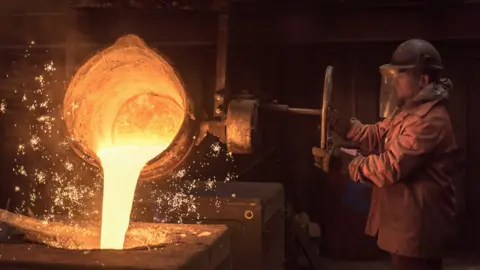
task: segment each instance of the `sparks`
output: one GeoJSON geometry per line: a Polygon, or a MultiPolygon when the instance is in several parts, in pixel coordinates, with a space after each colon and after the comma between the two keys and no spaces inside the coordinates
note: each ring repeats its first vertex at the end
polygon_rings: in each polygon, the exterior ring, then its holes
{"type": "MultiPolygon", "coordinates": [[[[22,82],[12,87],[12,99],[0,99],[0,114],[11,113],[27,115],[27,121],[23,118],[19,118],[13,123],[11,128],[19,134],[16,148],[15,164],[12,168],[15,175],[13,188],[16,193],[24,199],[17,209],[21,212],[41,201],[48,200],[52,202],[40,213],[46,221],[53,220],[61,214],[71,218],[77,215],[90,218],[99,218],[102,213],[98,210],[101,205],[102,175],[98,169],[85,162],[78,159],[73,152],[70,145],[72,138],[67,137],[62,129],[63,117],[60,104],[55,103],[60,99],[58,95],[64,87],[64,82],[57,79],[64,74],[59,74],[55,63],[49,60],[42,63],[24,65],[31,69],[36,68],[35,75],[30,78],[19,80],[12,74],[4,76],[9,80],[22,82]],[[12,102],[21,103],[19,107],[14,107],[12,102]],[[49,193],[48,198],[43,192],[49,193]]],[[[159,216],[156,220],[182,223],[185,217],[194,215],[200,220],[197,197],[192,195],[193,190],[201,186],[201,182],[206,182],[204,187],[208,190],[214,190],[218,181],[231,181],[237,178],[234,172],[230,172],[223,176],[211,177],[204,177],[190,165],[172,172],[166,183],[171,187],[169,192],[159,189],[150,191],[149,196],[141,199],[156,202],[157,206],[167,205],[161,209],[168,209],[159,216]]],[[[233,155],[227,151],[225,146],[216,141],[210,147],[207,157],[233,162],[233,155]]],[[[205,158],[192,163],[197,167],[207,168],[214,163],[205,158]]],[[[25,61],[32,61],[30,56],[34,49],[24,51],[24,58],[17,61],[18,66],[25,61]]],[[[70,111],[78,109],[82,101],[71,102],[70,111]]],[[[220,204],[218,200],[214,202],[218,212],[220,204]]],[[[31,41],[29,47],[34,48],[35,42],[31,41]]]]}
{"type": "Polygon", "coordinates": [[[7,105],[5,99],[2,99],[0,102],[0,114],[5,114],[7,110],[7,105]]]}

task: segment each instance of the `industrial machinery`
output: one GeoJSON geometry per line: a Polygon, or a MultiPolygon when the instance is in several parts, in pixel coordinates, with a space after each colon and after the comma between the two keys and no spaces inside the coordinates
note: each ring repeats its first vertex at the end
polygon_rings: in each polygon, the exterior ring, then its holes
{"type": "MultiPolygon", "coordinates": [[[[170,231],[170,242],[157,251],[134,250],[86,252],[49,249],[35,244],[17,243],[0,243],[0,266],[4,269],[13,269],[96,268],[121,269],[127,267],[131,269],[218,269],[251,270],[284,269],[284,197],[282,185],[277,183],[261,183],[231,182],[217,185],[216,189],[209,191],[201,186],[187,194],[198,198],[201,220],[192,216],[184,219],[185,223],[202,223],[202,225],[179,225],[170,231]],[[219,211],[212,210],[212,200],[220,200],[219,211]],[[205,238],[199,237],[203,231],[211,232],[205,238]]],[[[208,132],[225,144],[232,154],[250,154],[262,145],[261,126],[258,120],[260,114],[266,111],[273,112],[312,115],[319,117],[321,126],[320,146],[329,158],[332,152],[328,118],[332,88],[333,67],[327,67],[324,80],[323,98],[320,110],[295,108],[262,99],[244,92],[232,97],[226,88],[226,63],[228,36],[228,6],[226,1],[218,1],[216,8],[218,15],[216,81],[213,96],[213,113],[206,117],[200,114],[195,99],[177,77],[166,75],[179,92],[170,99],[183,104],[186,114],[182,119],[179,131],[167,149],[147,164],[140,177],[141,181],[147,182],[161,179],[185,160],[193,146],[202,142],[208,132]]],[[[163,59],[158,59],[145,42],[137,36],[129,35],[119,39],[111,46],[85,63],[72,80],[64,102],[69,105],[75,105],[87,96],[91,102],[107,102],[107,98],[115,97],[114,91],[107,93],[106,99],[87,92],[91,90],[86,78],[92,69],[108,71],[108,67],[102,66],[104,62],[113,61],[119,64],[114,68],[127,66],[132,70],[140,68],[128,58],[128,53],[142,54],[145,59],[153,59],[156,64],[163,65],[163,59]],[[119,54],[115,55],[116,50],[124,50],[119,54]]],[[[72,140],[72,147],[78,155],[91,164],[98,166],[99,162],[92,150],[95,140],[96,132],[111,132],[110,139],[115,140],[115,121],[121,110],[120,104],[150,93],[144,93],[139,90],[107,105],[117,107],[117,116],[107,115],[109,131],[100,127],[98,116],[101,112],[95,111],[94,107],[65,108],[68,133],[79,140],[72,140]]],[[[67,66],[71,75],[76,64],[75,55],[79,42],[72,33],[68,41],[67,66]]],[[[71,14],[73,27],[78,18],[75,12],[86,8],[90,10],[98,8],[94,3],[99,1],[73,1],[75,6],[71,14]]],[[[141,224],[152,224],[156,210],[148,207],[149,201],[145,200],[147,212],[140,219],[141,224]]],[[[37,242],[53,232],[51,227],[41,227],[34,238],[37,242]]],[[[4,215],[2,219],[11,225],[21,228],[22,218],[4,215]]],[[[326,158],[322,169],[328,173],[330,159],[326,158]]],[[[27,226],[22,229],[28,234],[33,228],[27,226]]],[[[152,100],[158,98],[153,94],[152,100]]]]}
{"type": "MultiPolygon", "coordinates": [[[[138,220],[152,222],[156,219],[162,219],[173,223],[181,219],[183,224],[224,224],[228,226],[231,237],[231,251],[232,269],[284,269],[285,247],[285,224],[284,193],[282,185],[278,183],[240,182],[216,183],[215,189],[207,189],[204,182],[198,184],[195,188],[186,192],[185,196],[194,196],[198,208],[193,213],[184,207],[175,212],[168,211],[169,204],[165,202],[159,206],[150,200],[143,200],[137,203],[137,207],[146,210],[135,218],[138,220]],[[164,213],[171,213],[165,218],[164,213]]],[[[141,194],[146,194],[150,186],[144,185],[136,191],[141,194]]]]}
{"type": "MultiPolygon", "coordinates": [[[[332,154],[333,146],[330,130],[329,114],[331,109],[330,103],[332,90],[333,72],[333,67],[327,66],[324,79],[323,96],[321,103],[322,110],[301,108],[291,108],[287,105],[277,103],[258,99],[256,97],[244,92],[234,98],[229,102],[226,117],[219,117],[202,124],[208,126],[204,129],[216,136],[227,145],[230,152],[237,154],[245,154],[253,152],[257,148],[261,142],[261,136],[260,127],[258,121],[258,114],[263,111],[268,111],[280,113],[288,113],[318,116],[321,120],[320,126],[321,130],[319,143],[320,147],[325,153],[324,163],[322,168],[325,172],[329,172],[329,162],[332,154]]],[[[214,109],[219,112],[220,107],[214,109]]]]}

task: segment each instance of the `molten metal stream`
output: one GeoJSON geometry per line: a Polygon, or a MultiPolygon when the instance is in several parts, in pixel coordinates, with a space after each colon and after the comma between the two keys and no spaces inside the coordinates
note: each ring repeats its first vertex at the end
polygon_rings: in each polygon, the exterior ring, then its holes
{"type": "Polygon", "coordinates": [[[162,152],[171,144],[179,130],[185,116],[185,110],[170,99],[149,95],[143,95],[130,100],[118,112],[113,129],[114,140],[98,143],[99,147],[96,153],[100,160],[103,169],[104,177],[101,236],[101,249],[123,249],[125,234],[129,225],[130,216],[136,185],[141,172],[146,163],[162,152]]]}
{"type": "MultiPolygon", "coordinates": [[[[135,97],[126,102],[118,112],[113,127],[113,140],[100,141],[96,153],[100,160],[103,169],[104,177],[101,236],[101,249],[123,249],[125,234],[128,228],[133,199],[137,182],[141,172],[146,163],[165,150],[173,141],[181,126],[186,113],[183,107],[172,99],[156,95],[145,94],[135,97]]],[[[165,87],[164,91],[171,90],[165,87]]]]}
{"type": "Polygon", "coordinates": [[[124,245],[124,237],[129,225],[129,221],[136,185],[141,171],[145,164],[159,153],[166,149],[169,145],[148,145],[146,146],[119,146],[107,148],[101,148],[97,154],[101,161],[104,173],[103,202],[101,237],[101,249],[123,249],[124,245]]]}

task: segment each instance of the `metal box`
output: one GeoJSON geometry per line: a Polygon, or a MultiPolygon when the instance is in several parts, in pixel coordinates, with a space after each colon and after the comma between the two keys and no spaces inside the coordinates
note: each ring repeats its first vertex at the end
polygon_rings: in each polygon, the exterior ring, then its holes
{"type": "MultiPolygon", "coordinates": [[[[231,248],[232,270],[279,270],[284,269],[285,247],[285,227],[284,194],[283,185],[276,183],[232,182],[226,183],[217,183],[215,190],[207,190],[205,182],[185,194],[195,196],[197,209],[195,214],[189,214],[186,209],[179,209],[176,214],[178,219],[182,215],[182,222],[187,223],[218,224],[224,224],[228,226],[231,234],[231,248]]],[[[145,210],[142,215],[136,215],[137,219],[149,222],[166,210],[163,205],[159,208],[152,206],[153,202],[144,201],[136,203],[145,210]]],[[[172,219],[177,217],[168,217],[172,219]]]]}

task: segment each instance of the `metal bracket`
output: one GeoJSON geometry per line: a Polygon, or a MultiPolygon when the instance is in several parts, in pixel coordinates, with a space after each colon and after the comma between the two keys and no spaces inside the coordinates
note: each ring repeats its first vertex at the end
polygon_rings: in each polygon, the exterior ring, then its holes
{"type": "Polygon", "coordinates": [[[226,121],[226,141],[229,152],[240,154],[247,154],[253,152],[254,148],[258,145],[259,141],[258,116],[258,110],[259,102],[255,99],[234,99],[229,104],[226,121]]]}

